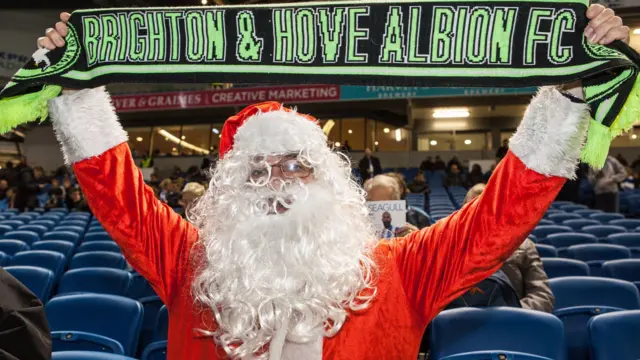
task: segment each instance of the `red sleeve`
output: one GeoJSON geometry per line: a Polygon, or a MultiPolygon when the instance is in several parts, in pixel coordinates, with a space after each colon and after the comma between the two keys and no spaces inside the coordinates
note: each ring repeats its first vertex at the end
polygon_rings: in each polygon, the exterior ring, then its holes
{"type": "Polygon", "coordinates": [[[564,184],[566,179],[561,177],[548,177],[528,169],[513,153],[509,152],[496,168],[483,194],[457,212],[429,227],[403,238],[392,240],[388,243],[395,258],[405,292],[410,302],[427,323],[454,299],[461,295],[472,286],[495,272],[526,238],[542,217],[564,184]]]}
{"type": "Polygon", "coordinates": [[[133,268],[147,279],[165,304],[169,306],[180,289],[184,285],[191,247],[197,240],[198,236],[196,228],[182,218],[170,208],[156,199],[152,190],[145,184],[141,173],[132,159],[128,145],[122,143],[97,156],[75,163],[73,167],[80,185],[93,213],[112,237],[120,246],[124,255],[133,268]]]}

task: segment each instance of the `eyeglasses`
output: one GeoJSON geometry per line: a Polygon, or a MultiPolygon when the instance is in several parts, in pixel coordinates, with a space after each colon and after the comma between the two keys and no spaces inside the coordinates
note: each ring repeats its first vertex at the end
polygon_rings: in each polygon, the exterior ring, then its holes
{"type": "Polygon", "coordinates": [[[250,173],[250,179],[254,182],[258,183],[259,182],[266,181],[272,173],[268,167],[272,168],[279,168],[283,176],[287,178],[305,178],[313,172],[312,168],[303,164],[296,158],[287,157],[285,158],[276,158],[273,163],[263,159],[254,159],[253,167],[257,167],[250,173]]]}

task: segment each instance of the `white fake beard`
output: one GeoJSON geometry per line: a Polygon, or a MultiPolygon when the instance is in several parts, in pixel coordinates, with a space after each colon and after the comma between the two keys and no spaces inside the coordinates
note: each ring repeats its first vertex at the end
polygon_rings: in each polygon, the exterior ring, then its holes
{"type": "Polygon", "coordinates": [[[375,236],[368,219],[362,191],[351,183],[338,191],[333,188],[340,186],[318,178],[311,184],[293,184],[283,193],[264,187],[245,186],[241,190],[229,191],[229,187],[213,185],[195,207],[196,217],[201,219],[200,228],[206,263],[199,273],[193,287],[196,301],[212,309],[219,329],[210,333],[233,359],[268,359],[265,349],[282,323],[290,323],[285,340],[301,343],[309,342],[322,335],[334,336],[343,325],[349,310],[357,311],[366,308],[375,295],[373,281],[375,266],[371,256],[375,236]],[[284,213],[274,214],[274,199],[290,199],[295,199],[284,213]]]}

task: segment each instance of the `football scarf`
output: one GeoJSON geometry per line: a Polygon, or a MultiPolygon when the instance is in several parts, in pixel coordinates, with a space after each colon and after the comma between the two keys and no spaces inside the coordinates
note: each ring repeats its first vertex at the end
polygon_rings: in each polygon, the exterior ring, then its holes
{"type": "Polygon", "coordinates": [[[585,15],[589,0],[434,0],[412,1],[397,0],[388,2],[347,3],[339,2],[213,7],[100,9],[75,11],[71,17],[65,47],[50,52],[43,48],[35,52],[31,61],[18,71],[0,94],[0,131],[4,132],[22,123],[47,118],[47,100],[58,95],[62,87],[85,88],[114,83],[151,82],[206,83],[217,82],[286,84],[319,83],[370,85],[438,87],[515,87],[560,84],[582,79],[586,100],[591,108],[592,121],[582,159],[595,167],[603,166],[612,138],[631,127],[640,112],[638,75],[640,64],[638,54],[620,41],[609,47],[589,43],[583,34],[588,21],[585,15]]]}

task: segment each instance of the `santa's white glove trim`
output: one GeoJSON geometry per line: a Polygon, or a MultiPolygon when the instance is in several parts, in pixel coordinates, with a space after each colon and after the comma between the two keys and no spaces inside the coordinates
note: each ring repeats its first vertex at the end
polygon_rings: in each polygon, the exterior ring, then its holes
{"type": "Polygon", "coordinates": [[[510,150],[530,169],[547,176],[558,176],[574,180],[581,149],[585,141],[590,119],[588,105],[578,99],[573,100],[559,92],[555,87],[542,87],[534,98],[527,109],[523,119],[516,132],[510,141],[510,150]]]}
{"type": "Polygon", "coordinates": [[[49,111],[56,136],[61,145],[66,165],[70,165],[81,160],[97,156],[129,139],[119,122],[110,98],[103,86],[99,88],[82,90],[64,95],[49,101],[49,111]]]}

